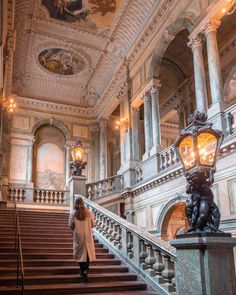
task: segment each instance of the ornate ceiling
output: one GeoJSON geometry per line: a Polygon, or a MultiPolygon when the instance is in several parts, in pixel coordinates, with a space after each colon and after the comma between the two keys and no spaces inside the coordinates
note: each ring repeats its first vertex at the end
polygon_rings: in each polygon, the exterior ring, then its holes
{"type": "Polygon", "coordinates": [[[13,92],[19,96],[72,105],[86,108],[95,106],[99,101],[100,97],[110,81],[119,64],[123,61],[126,55],[135,42],[140,33],[150,18],[159,1],[153,0],[145,1],[137,0],[25,0],[16,0],[15,18],[16,28],[16,48],[14,54],[13,79],[13,92]]]}

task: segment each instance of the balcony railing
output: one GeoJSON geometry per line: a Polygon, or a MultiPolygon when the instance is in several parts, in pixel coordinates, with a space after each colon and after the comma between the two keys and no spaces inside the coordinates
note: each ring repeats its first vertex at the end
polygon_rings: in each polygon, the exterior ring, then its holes
{"type": "Polygon", "coordinates": [[[92,183],[87,184],[86,189],[87,187],[87,194],[88,198],[92,200],[96,200],[106,196],[118,193],[122,191],[124,186],[123,185],[123,177],[122,175],[118,175],[116,176],[110,177],[106,179],[92,183]]]}
{"type": "Polygon", "coordinates": [[[94,214],[96,222],[95,229],[95,234],[99,240],[100,239],[122,259],[132,267],[137,272],[142,276],[161,294],[175,294],[176,289],[175,286],[175,264],[176,260],[175,249],[166,242],[149,234],[144,230],[116,215],[88,199],[84,198],[86,205],[91,208],[94,214]]]}
{"type": "Polygon", "coordinates": [[[23,202],[28,202],[42,204],[63,205],[68,204],[69,202],[69,193],[68,191],[58,190],[42,189],[34,188],[24,188],[18,187],[11,185],[8,190],[9,193],[8,198],[10,201],[23,202]]]}

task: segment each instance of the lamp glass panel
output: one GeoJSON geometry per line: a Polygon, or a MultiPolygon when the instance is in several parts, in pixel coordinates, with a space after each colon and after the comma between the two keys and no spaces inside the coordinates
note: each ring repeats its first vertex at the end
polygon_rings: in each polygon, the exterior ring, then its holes
{"type": "Polygon", "coordinates": [[[78,146],[79,147],[75,147],[74,150],[75,160],[79,161],[82,160],[84,151],[82,147],[78,146]]]}
{"type": "Polygon", "coordinates": [[[203,133],[199,133],[197,138],[198,144],[199,160],[201,165],[213,166],[214,165],[215,155],[217,147],[217,137],[213,134],[205,132],[201,132],[203,133]]]}
{"type": "Polygon", "coordinates": [[[183,138],[179,145],[179,151],[180,155],[185,167],[185,169],[189,169],[195,166],[195,161],[196,163],[195,156],[194,146],[193,137],[191,136],[187,136],[183,138]]]}

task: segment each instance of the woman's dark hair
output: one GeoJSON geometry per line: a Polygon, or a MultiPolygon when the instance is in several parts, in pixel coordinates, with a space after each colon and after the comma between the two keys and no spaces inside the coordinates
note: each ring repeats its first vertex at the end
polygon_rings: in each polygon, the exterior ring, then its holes
{"type": "Polygon", "coordinates": [[[74,211],[75,209],[75,218],[78,220],[85,220],[88,215],[88,210],[86,208],[82,198],[78,197],[75,202],[74,211]]]}

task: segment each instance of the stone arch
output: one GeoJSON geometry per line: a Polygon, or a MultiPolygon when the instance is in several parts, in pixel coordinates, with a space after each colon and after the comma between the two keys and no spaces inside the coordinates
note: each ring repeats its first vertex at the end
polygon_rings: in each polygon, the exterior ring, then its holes
{"type": "Polygon", "coordinates": [[[193,27],[193,23],[194,15],[190,15],[178,19],[168,26],[164,32],[162,38],[160,39],[165,41],[160,42],[159,46],[155,49],[152,55],[150,65],[148,78],[151,79],[158,79],[160,67],[162,60],[167,49],[170,44],[174,39],[177,34],[181,31],[185,29],[187,29],[189,33],[190,33],[193,27]]]}
{"type": "Polygon", "coordinates": [[[63,134],[65,138],[66,141],[71,139],[70,133],[67,127],[60,121],[53,119],[44,119],[46,120],[42,120],[36,123],[32,129],[31,133],[32,133],[33,137],[34,136],[37,130],[41,127],[46,125],[50,125],[55,127],[59,129],[63,134]]]}
{"type": "Polygon", "coordinates": [[[160,237],[163,237],[164,240],[167,234],[167,226],[172,214],[175,210],[181,206],[184,208],[186,200],[186,197],[184,196],[179,196],[175,198],[166,203],[162,209],[159,216],[158,215],[157,224],[157,232],[158,232],[160,237]]]}

